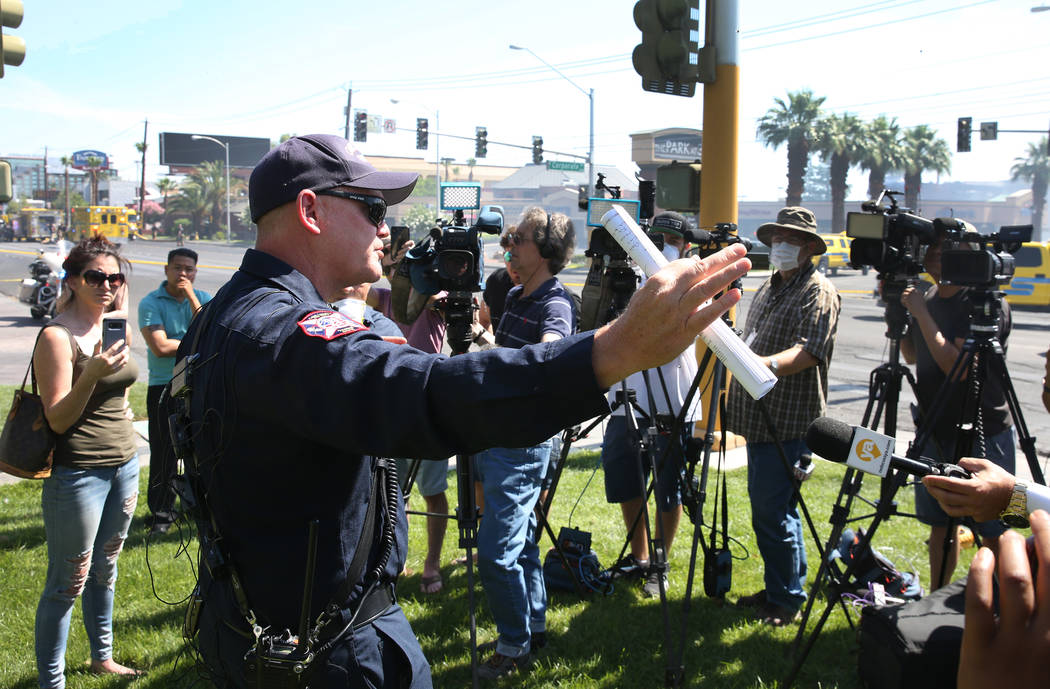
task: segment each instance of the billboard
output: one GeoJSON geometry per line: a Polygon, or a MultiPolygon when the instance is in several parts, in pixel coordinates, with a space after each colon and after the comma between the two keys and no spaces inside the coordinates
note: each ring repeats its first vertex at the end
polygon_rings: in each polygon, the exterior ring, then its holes
{"type": "Polygon", "coordinates": [[[208,139],[193,139],[192,136],[207,136],[227,144],[229,148],[229,163],[231,167],[253,168],[270,149],[270,140],[266,138],[244,137],[186,133],[160,132],[159,137],[160,165],[194,167],[208,161],[226,162],[224,147],[208,139]]]}
{"type": "Polygon", "coordinates": [[[84,170],[90,168],[89,161],[90,158],[98,158],[101,162],[96,169],[105,170],[109,169],[109,162],[108,157],[105,153],[94,150],[80,150],[73,153],[71,157],[73,169],[84,170]]]}

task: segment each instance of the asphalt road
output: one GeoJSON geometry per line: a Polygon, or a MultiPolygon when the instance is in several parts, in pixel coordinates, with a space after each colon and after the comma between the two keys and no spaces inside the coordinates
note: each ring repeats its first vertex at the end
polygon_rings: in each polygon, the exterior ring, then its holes
{"type": "MultiPolygon", "coordinates": [[[[889,359],[889,342],[885,336],[883,309],[871,295],[876,280],[873,273],[863,277],[859,271],[847,270],[832,278],[843,297],[843,305],[830,374],[829,415],[854,424],[860,424],[868,399],[868,383],[871,372],[889,359]]],[[[1029,432],[1037,438],[1041,465],[1050,457],[1050,415],[1043,408],[1040,397],[1045,361],[1040,354],[1050,348],[1050,313],[1014,310],[1014,330],[1009,340],[1007,367],[1029,432]]],[[[0,320],[0,383],[20,383],[38,326],[28,315],[28,307],[15,301],[20,281],[28,275],[27,267],[40,247],[30,243],[0,243],[0,296],[0,320]]],[[[127,245],[123,253],[132,261],[130,284],[132,303],[130,313],[136,314],[139,299],[162,282],[166,254],[175,245],[171,242],[136,241],[127,245]]],[[[240,262],[245,246],[228,246],[207,242],[188,242],[200,255],[197,287],[213,293],[229,278],[240,262]]],[[[902,434],[913,429],[907,404],[915,398],[904,381],[897,417],[902,434]]],[[[738,316],[744,317],[750,298],[767,273],[755,273],[743,279],[744,301],[738,316]]],[[[586,270],[580,268],[564,271],[560,278],[573,290],[578,291],[582,285],[586,270]]],[[[139,337],[133,346],[133,353],[145,371],[145,348],[139,337]]],[[[490,257],[497,255],[495,244],[490,244],[485,258],[490,267],[499,264],[490,257]]]]}

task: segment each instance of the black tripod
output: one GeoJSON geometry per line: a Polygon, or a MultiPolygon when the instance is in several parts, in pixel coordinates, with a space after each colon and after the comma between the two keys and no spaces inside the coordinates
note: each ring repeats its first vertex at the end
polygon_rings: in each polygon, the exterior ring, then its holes
{"type": "MultiPolygon", "coordinates": [[[[895,436],[900,393],[902,380],[906,378],[915,392],[915,381],[909,369],[900,362],[900,342],[907,332],[907,313],[900,301],[900,294],[909,283],[886,275],[879,275],[884,280],[883,297],[886,301],[887,337],[890,341],[889,361],[875,368],[870,374],[868,399],[861,425],[870,428],[877,428],[885,413],[885,434],[895,436]]],[[[853,621],[841,594],[848,589],[852,566],[844,572],[823,557],[809,594],[791,651],[797,658],[784,683],[784,687],[790,687],[806,659],[829,616],[835,602],[840,604],[852,629],[853,621]],[[800,655],[798,654],[816,598],[825,580],[829,581],[830,599],[800,655]]],[[[880,522],[899,513],[894,498],[899,485],[904,479],[904,473],[891,474],[881,481],[879,499],[873,503],[860,496],[864,474],[848,467],[829,519],[832,529],[825,546],[825,552],[830,552],[839,544],[842,532],[847,523],[874,517],[868,531],[861,536],[867,548],[880,522]],[[875,513],[853,518],[849,517],[855,498],[865,502],[875,509],[875,513]]]]}
{"type": "MultiPolygon", "coordinates": [[[[928,417],[917,432],[914,446],[920,449],[933,439],[936,423],[949,410],[950,400],[957,399],[960,386],[965,385],[960,420],[954,448],[948,456],[953,462],[964,456],[987,457],[982,409],[982,391],[990,379],[1000,381],[1004,398],[1018,434],[1018,443],[1027,460],[1033,480],[1045,485],[1045,480],[1037,459],[1034,438],[1030,435],[1005,364],[1005,354],[1000,339],[1001,294],[990,290],[973,288],[969,294],[971,304],[970,333],[931,407],[927,411],[928,417]]],[[[954,518],[949,521],[943,550],[938,587],[945,585],[946,565],[957,522],[954,518]]]]}

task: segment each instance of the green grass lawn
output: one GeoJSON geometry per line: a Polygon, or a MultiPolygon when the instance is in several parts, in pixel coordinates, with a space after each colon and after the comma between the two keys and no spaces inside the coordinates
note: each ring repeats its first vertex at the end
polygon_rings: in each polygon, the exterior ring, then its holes
{"type": "MultiPolygon", "coordinates": [[[[642,598],[638,585],[622,584],[609,596],[594,594],[583,601],[573,594],[552,593],[548,615],[548,644],[531,674],[504,683],[524,687],[663,687],[668,655],[660,603],[642,598]]],[[[184,599],[192,588],[196,547],[184,529],[147,542],[142,523],[146,511],[144,496],[121,558],[115,612],[115,659],[150,672],[134,687],[189,687],[195,677],[183,658],[180,631],[184,599]]],[[[775,687],[790,667],[789,649],[797,627],[771,629],[750,620],[744,610],[702,596],[700,557],[686,633],[684,665],[687,687],[775,687]]],[[[30,689],[36,686],[33,644],[34,613],[46,570],[46,545],[39,504],[40,482],[25,481],[0,488],[0,570],[5,576],[0,601],[0,627],[6,632],[6,662],[0,665],[0,687],[30,689]]],[[[465,567],[444,566],[445,591],[429,597],[418,592],[425,546],[422,517],[412,517],[408,566],[416,573],[400,580],[399,598],[432,665],[435,687],[462,687],[470,685],[468,605],[465,567]]],[[[554,501],[552,520],[555,531],[566,524],[573,509],[572,526],[592,532],[594,549],[605,567],[618,556],[624,537],[618,508],[605,503],[601,475],[594,475],[598,454],[580,452],[571,456],[554,501]]],[[[795,687],[857,687],[855,635],[840,608],[831,615],[795,687]]],[[[731,600],[762,588],[762,568],[751,530],[744,469],[729,473],[730,533],[736,540],[731,600]]],[[[926,580],[925,529],[912,519],[896,518],[882,526],[874,545],[903,569],[915,570],[926,580]]],[[[820,462],[814,478],[805,484],[804,495],[823,544],[830,530],[827,520],[841,484],[843,467],[820,462]]],[[[78,606],[74,610],[67,656],[68,686],[72,689],[127,686],[126,679],[93,677],[82,667],[89,655],[78,606]]],[[[671,636],[677,645],[690,556],[691,524],[684,520],[671,557],[670,594],[671,636]]],[[[495,637],[495,628],[478,585],[478,638],[481,643],[495,637]]],[[[456,524],[450,524],[442,562],[459,556],[456,524]]],[[[808,546],[811,582],[819,560],[810,535],[808,546]]],[[[898,493],[902,511],[912,509],[911,488],[898,493]]],[[[450,476],[449,503],[456,505],[455,476],[450,476]]],[[[869,479],[863,492],[875,494],[878,483],[869,479]]],[[[970,556],[966,553],[956,574],[962,574],[970,556]]],[[[822,599],[814,609],[814,622],[825,605],[822,599]]],[[[854,516],[869,511],[857,505],[854,516]]],[[[551,547],[545,538],[541,550],[551,547]]]]}

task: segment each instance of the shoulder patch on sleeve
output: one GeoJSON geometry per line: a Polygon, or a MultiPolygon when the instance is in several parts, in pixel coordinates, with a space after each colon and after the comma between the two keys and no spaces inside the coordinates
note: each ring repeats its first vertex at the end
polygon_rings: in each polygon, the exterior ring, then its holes
{"type": "Polygon", "coordinates": [[[320,338],[328,341],[363,330],[369,329],[364,325],[342,314],[334,311],[315,311],[306,315],[298,324],[301,329],[307,336],[320,338]]]}

